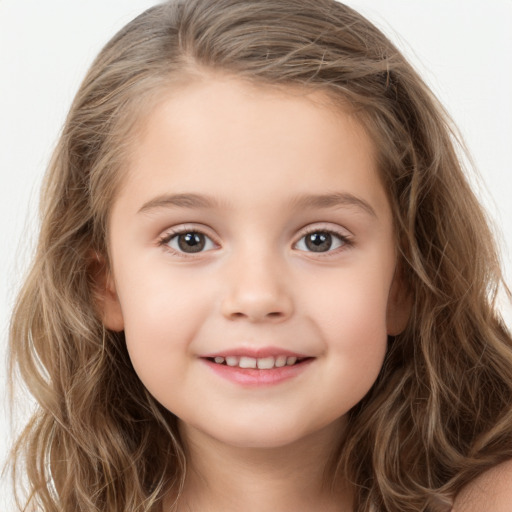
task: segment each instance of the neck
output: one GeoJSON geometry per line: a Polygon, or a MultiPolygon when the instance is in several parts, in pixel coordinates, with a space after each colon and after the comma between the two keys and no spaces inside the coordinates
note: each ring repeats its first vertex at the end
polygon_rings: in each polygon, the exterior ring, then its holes
{"type": "MultiPolygon", "coordinates": [[[[299,512],[326,511],[351,511],[351,498],[347,487],[341,484],[334,488],[331,484],[333,446],[337,447],[340,442],[340,426],[338,422],[321,431],[287,445],[274,448],[243,448],[224,444],[188,427],[182,429],[186,442],[188,466],[184,489],[176,508],[177,512],[231,512],[243,510],[247,512],[266,510],[277,512],[294,511],[299,512]]],[[[171,510],[170,500],[163,511],[171,510]]]]}

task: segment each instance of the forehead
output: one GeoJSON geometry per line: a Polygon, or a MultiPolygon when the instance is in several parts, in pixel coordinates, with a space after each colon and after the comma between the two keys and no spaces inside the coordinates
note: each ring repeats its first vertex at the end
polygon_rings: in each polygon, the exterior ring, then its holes
{"type": "Polygon", "coordinates": [[[137,195],[142,203],[156,194],[192,192],[217,195],[225,201],[242,201],[260,195],[269,196],[270,191],[275,195],[335,192],[342,187],[366,196],[369,201],[382,202],[383,192],[376,168],[375,149],[359,120],[346,109],[336,106],[327,93],[295,87],[253,85],[230,77],[212,77],[202,80],[197,80],[160,94],[159,99],[141,121],[133,140],[124,183],[125,192],[137,195]]]}

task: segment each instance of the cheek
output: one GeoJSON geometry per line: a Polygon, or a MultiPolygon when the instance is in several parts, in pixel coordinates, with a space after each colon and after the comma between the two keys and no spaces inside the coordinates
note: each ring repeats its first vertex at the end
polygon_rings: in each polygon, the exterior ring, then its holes
{"type": "Polygon", "coordinates": [[[369,387],[380,371],[387,346],[387,339],[385,309],[385,302],[375,297],[359,295],[339,304],[341,311],[337,317],[331,321],[328,335],[331,340],[330,348],[337,359],[345,374],[352,374],[355,382],[360,378],[364,387],[369,387]],[[365,378],[369,379],[369,383],[364,383],[365,378]]]}
{"type": "Polygon", "coordinates": [[[361,398],[369,389],[379,374],[387,348],[387,329],[386,314],[390,272],[386,273],[377,267],[374,272],[370,270],[364,273],[350,272],[335,281],[341,285],[329,288],[329,293],[322,294],[312,305],[315,309],[316,324],[326,345],[326,349],[330,356],[329,360],[332,365],[332,373],[340,382],[354,390],[354,397],[361,398]]]}
{"type": "Polygon", "coordinates": [[[309,306],[315,309],[319,325],[326,329],[331,337],[338,336],[342,339],[358,344],[365,344],[365,340],[370,341],[376,337],[386,337],[386,315],[391,273],[386,272],[377,266],[372,268],[365,267],[360,273],[353,269],[345,272],[325,283],[324,293],[317,293],[309,306]]]}
{"type": "Polygon", "coordinates": [[[191,353],[190,346],[201,324],[201,319],[205,312],[204,304],[210,301],[207,287],[202,288],[167,278],[163,272],[149,272],[144,275],[137,275],[120,281],[124,286],[118,290],[125,324],[125,337],[128,351],[134,367],[143,382],[159,386],[158,381],[163,385],[170,384],[167,380],[180,374],[186,363],[186,357],[191,353]]]}

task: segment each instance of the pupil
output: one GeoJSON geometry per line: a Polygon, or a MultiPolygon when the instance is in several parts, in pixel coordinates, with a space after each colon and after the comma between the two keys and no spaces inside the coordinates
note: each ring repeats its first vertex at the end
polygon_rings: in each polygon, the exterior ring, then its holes
{"type": "Polygon", "coordinates": [[[201,251],[205,245],[205,237],[200,233],[191,232],[178,236],[178,243],[179,247],[182,251],[192,253],[201,251]]]}
{"type": "Polygon", "coordinates": [[[310,234],[306,238],[306,245],[308,249],[314,252],[321,252],[326,251],[330,249],[332,244],[332,238],[331,234],[324,232],[319,232],[310,234]]]}

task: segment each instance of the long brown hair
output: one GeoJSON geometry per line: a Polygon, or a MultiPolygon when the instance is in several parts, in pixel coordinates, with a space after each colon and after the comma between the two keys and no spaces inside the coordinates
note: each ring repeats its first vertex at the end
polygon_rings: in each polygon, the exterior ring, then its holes
{"type": "Polygon", "coordinates": [[[333,0],[175,0],[151,8],[122,29],[101,51],[78,90],[47,173],[41,197],[41,230],[37,252],[13,314],[10,335],[12,369],[17,370],[40,405],[13,449],[14,470],[28,474],[27,508],[38,506],[47,512],[86,510],[90,512],[155,511],[170,485],[179,493],[185,475],[186,463],[174,416],[154,400],[137,378],[126,351],[123,334],[105,330],[95,307],[96,253],[108,260],[106,225],[110,206],[122,180],[122,167],[129,157],[131,138],[162,90],[212,73],[226,73],[254,83],[325,91],[335,104],[351,105],[376,145],[379,167],[393,209],[401,271],[411,295],[412,313],[405,331],[391,339],[380,377],[363,401],[350,411],[346,437],[339,451],[333,481],[348,479],[354,486],[356,511],[445,511],[460,488],[486,469],[512,456],[512,338],[495,307],[496,293],[502,282],[498,257],[486,217],[469,186],[459,160],[456,132],[442,107],[402,55],[380,31],[355,11],[333,0]]]}

